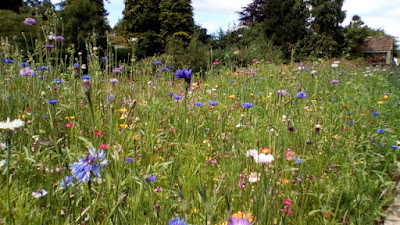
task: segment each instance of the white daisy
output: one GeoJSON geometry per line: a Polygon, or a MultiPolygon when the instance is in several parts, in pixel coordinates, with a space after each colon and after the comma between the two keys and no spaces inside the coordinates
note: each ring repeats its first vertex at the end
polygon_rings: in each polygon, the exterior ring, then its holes
{"type": "Polygon", "coordinates": [[[18,128],[24,126],[25,122],[20,119],[16,119],[12,121],[10,121],[10,117],[9,119],[8,117],[6,122],[0,122],[0,129],[4,129],[15,130],[13,129],[18,128]]]}

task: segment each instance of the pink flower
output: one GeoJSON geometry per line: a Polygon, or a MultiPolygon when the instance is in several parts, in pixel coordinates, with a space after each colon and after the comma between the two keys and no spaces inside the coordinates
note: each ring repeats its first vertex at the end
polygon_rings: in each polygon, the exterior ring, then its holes
{"type": "Polygon", "coordinates": [[[70,128],[75,124],[71,123],[68,123],[64,125],[64,127],[69,128],[70,128]]]}
{"type": "Polygon", "coordinates": [[[107,149],[108,148],[108,144],[101,144],[99,149],[107,149]]]}
{"type": "Polygon", "coordinates": [[[292,215],[293,214],[293,210],[290,209],[290,207],[286,207],[284,211],[286,215],[292,215]]]}
{"type": "Polygon", "coordinates": [[[154,190],[156,192],[161,192],[162,191],[162,187],[161,186],[157,186],[154,190]]]}
{"type": "Polygon", "coordinates": [[[298,154],[294,151],[290,149],[287,149],[285,153],[285,157],[287,160],[291,160],[290,161],[295,159],[297,155],[298,154]]]}
{"type": "Polygon", "coordinates": [[[284,205],[289,206],[291,206],[292,205],[292,201],[291,201],[287,199],[284,200],[284,205]]]}

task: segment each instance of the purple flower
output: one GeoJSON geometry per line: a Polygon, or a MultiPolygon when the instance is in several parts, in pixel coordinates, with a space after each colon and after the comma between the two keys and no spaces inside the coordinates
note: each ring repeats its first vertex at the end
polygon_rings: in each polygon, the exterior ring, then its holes
{"type": "Polygon", "coordinates": [[[251,103],[247,102],[249,103],[244,103],[241,105],[245,108],[252,108],[253,107],[253,103],[251,103]]]}
{"type": "Polygon", "coordinates": [[[184,70],[180,70],[176,71],[175,76],[175,78],[184,78],[185,80],[189,80],[191,79],[192,71],[191,69],[182,69],[184,70]]]}
{"type": "Polygon", "coordinates": [[[50,49],[54,48],[54,45],[48,44],[47,44],[43,46],[46,47],[44,48],[50,49]]]}
{"type": "Polygon", "coordinates": [[[56,36],[55,39],[57,42],[61,42],[65,40],[66,39],[62,36],[56,36]]]}
{"type": "Polygon", "coordinates": [[[34,72],[31,68],[27,67],[25,68],[24,68],[20,70],[20,74],[23,76],[30,76],[34,75],[34,72]]]}
{"type": "Polygon", "coordinates": [[[88,182],[90,179],[91,174],[92,174],[97,177],[101,177],[100,172],[99,166],[103,167],[103,166],[107,165],[107,160],[102,160],[104,161],[99,162],[100,160],[105,158],[106,155],[103,150],[99,150],[97,153],[95,148],[89,148],[89,153],[91,154],[86,155],[84,158],[80,158],[78,162],[72,163],[70,165],[71,171],[73,176],[79,180],[83,182],[88,182]]]}
{"type": "Polygon", "coordinates": [[[108,80],[110,81],[109,82],[112,84],[118,84],[119,82],[116,78],[112,78],[108,80]]]}
{"type": "Polygon", "coordinates": [[[251,224],[247,219],[243,218],[241,218],[231,217],[227,225],[249,225],[251,224]]]}
{"type": "Polygon", "coordinates": [[[7,58],[3,58],[2,61],[3,63],[7,63],[11,64],[15,62],[11,59],[7,58]]]}
{"type": "Polygon", "coordinates": [[[174,93],[170,93],[166,95],[169,97],[173,97],[174,95],[174,93]]]}
{"type": "Polygon", "coordinates": [[[305,92],[301,91],[302,92],[298,92],[296,95],[297,98],[306,98],[307,96],[305,92]]]}
{"type": "Polygon", "coordinates": [[[279,90],[275,93],[279,96],[286,96],[287,92],[286,90],[281,89],[282,90],[279,90]]]}
{"type": "Polygon", "coordinates": [[[83,75],[82,78],[84,80],[90,80],[91,78],[91,76],[87,75],[83,75]]]}
{"type": "Polygon", "coordinates": [[[36,20],[32,18],[25,18],[24,23],[25,24],[31,26],[35,24],[36,22],[36,20]]]}
{"type": "Polygon", "coordinates": [[[338,84],[340,82],[337,80],[332,80],[331,79],[330,84],[338,84]]]}
{"type": "Polygon", "coordinates": [[[289,126],[288,129],[291,133],[292,132],[296,129],[292,126],[289,126]]]}
{"type": "Polygon", "coordinates": [[[54,105],[58,103],[58,100],[49,100],[48,103],[52,105],[54,105]]]}
{"type": "Polygon", "coordinates": [[[155,60],[154,65],[158,66],[156,65],[161,65],[163,63],[160,61],[156,61],[155,60]]]}

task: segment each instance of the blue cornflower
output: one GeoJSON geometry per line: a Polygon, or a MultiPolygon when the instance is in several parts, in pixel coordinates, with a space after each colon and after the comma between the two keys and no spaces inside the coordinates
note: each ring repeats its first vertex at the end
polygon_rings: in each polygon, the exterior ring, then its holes
{"type": "Polygon", "coordinates": [[[163,77],[159,74],[156,74],[155,76],[156,78],[160,78],[163,77]]]}
{"type": "Polygon", "coordinates": [[[15,62],[13,60],[8,58],[6,58],[2,59],[3,64],[4,63],[8,63],[11,64],[15,62]]]}
{"type": "Polygon", "coordinates": [[[191,79],[192,71],[191,69],[182,69],[184,70],[180,70],[176,71],[175,76],[175,78],[183,78],[189,80],[191,79]]]}
{"type": "Polygon", "coordinates": [[[256,93],[261,96],[262,95],[264,95],[260,92],[256,93]]]}
{"type": "Polygon", "coordinates": [[[347,124],[350,126],[354,125],[354,121],[352,120],[348,121],[347,120],[347,124]]]}
{"type": "Polygon", "coordinates": [[[155,60],[154,65],[158,66],[156,65],[161,65],[163,63],[160,61],[156,61],[155,60]]]}
{"type": "Polygon", "coordinates": [[[337,102],[337,99],[336,98],[332,98],[331,101],[333,102],[337,102]]]}
{"type": "Polygon", "coordinates": [[[209,102],[208,100],[208,104],[212,106],[216,106],[219,104],[217,103],[219,102],[210,100],[209,102]]]}
{"type": "Polygon", "coordinates": [[[381,129],[377,129],[377,132],[380,134],[384,133],[386,131],[384,129],[380,128],[381,129]]]}
{"type": "Polygon", "coordinates": [[[301,91],[302,92],[298,92],[296,95],[297,98],[306,98],[307,96],[307,94],[305,92],[301,91]]]}
{"type": "Polygon", "coordinates": [[[58,100],[49,100],[48,103],[52,105],[59,103],[58,102],[58,100]]]}
{"type": "Polygon", "coordinates": [[[56,79],[55,78],[54,83],[58,84],[63,82],[63,80],[61,79],[56,79]]]}
{"type": "Polygon", "coordinates": [[[80,66],[80,64],[78,63],[74,63],[73,67],[75,68],[79,68],[80,66]]]}
{"type": "Polygon", "coordinates": [[[380,114],[374,111],[371,111],[371,115],[376,116],[377,116],[379,115],[380,114]]]}
{"type": "Polygon", "coordinates": [[[114,99],[114,95],[113,94],[109,94],[111,95],[106,96],[106,101],[108,102],[114,99]]]}
{"type": "Polygon", "coordinates": [[[130,157],[128,157],[124,159],[126,160],[124,161],[129,162],[134,162],[134,159],[130,157]]]}
{"type": "Polygon", "coordinates": [[[23,67],[28,67],[29,65],[29,63],[27,62],[22,62],[20,65],[23,67]]]}
{"type": "Polygon", "coordinates": [[[148,174],[146,178],[145,177],[145,182],[154,182],[156,180],[156,176],[154,175],[148,174]]]}
{"type": "Polygon", "coordinates": [[[252,108],[253,107],[253,103],[252,103],[246,102],[248,103],[244,103],[241,105],[245,108],[252,108]]]}
{"type": "Polygon", "coordinates": [[[169,221],[168,225],[186,225],[184,218],[181,219],[180,217],[176,217],[170,220],[169,221]]]}
{"type": "Polygon", "coordinates": [[[38,67],[37,65],[37,70],[42,71],[47,71],[48,69],[48,67],[47,66],[43,66],[39,65],[38,67]]]}
{"type": "Polygon", "coordinates": [[[42,75],[40,75],[39,78],[43,80],[45,77],[42,75]]]}
{"type": "Polygon", "coordinates": [[[397,145],[391,145],[391,148],[395,150],[398,150],[399,148],[399,146],[397,145]]]}
{"type": "Polygon", "coordinates": [[[167,96],[169,97],[173,97],[174,95],[174,93],[168,93],[167,96]]]}
{"type": "Polygon", "coordinates": [[[296,158],[295,161],[296,164],[299,164],[304,162],[304,159],[298,158],[296,158]]]}
{"type": "Polygon", "coordinates": [[[102,59],[102,60],[106,61],[109,60],[107,57],[103,56],[102,59]]]}
{"type": "Polygon", "coordinates": [[[171,66],[168,67],[169,70],[173,70],[175,68],[171,66]]]}
{"type": "Polygon", "coordinates": [[[98,150],[97,154],[95,148],[89,148],[89,153],[91,153],[87,155],[83,158],[80,158],[78,162],[72,163],[70,164],[70,168],[73,176],[79,180],[83,182],[88,182],[90,179],[91,174],[92,174],[97,177],[101,177],[100,172],[99,166],[103,167],[103,166],[107,165],[107,160],[102,160],[104,161],[99,162],[100,160],[105,158],[106,155],[103,150],[98,150]]]}
{"type": "Polygon", "coordinates": [[[72,183],[72,182],[74,178],[71,176],[66,176],[65,178],[60,181],[60,186],[63,188],[68,187],[73,184],[72,183]]]}
{"type": "Polygon", "coordinates": [[[176,95],[172,98],[175,98],[173,99],[178,101],[182,99],[184,97],[180,95],[176,95]]]}
{"type": "Polygon", "coordinates": [[[194,105],[198,107],[202,107],[203,105],[203,103],[201,102],[196,102],[194,105]]]}
{"type": "Polygon", "coordinates": [[[87,75],[83,75],[82,78],[84,80],[90,80],[91,78],[91,76],[87,75]]]}
{"type": "Polygon", "coordinates": [[[164,68],[163,66],[162,71],[168,71],[169,69],[165,67],[164,68]]]}
{"type": "Polygon", "coordinates": [[[230,83],[234,83],[236,81],[232,80],[231,79],[230,83]]]}

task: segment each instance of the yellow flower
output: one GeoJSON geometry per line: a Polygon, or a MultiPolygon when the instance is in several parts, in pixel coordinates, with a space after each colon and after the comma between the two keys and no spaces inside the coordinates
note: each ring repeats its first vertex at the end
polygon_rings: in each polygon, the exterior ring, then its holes
{"type": "Polygon", "coordinates": [[[228,98],[233,99],[237,97],[234,95],[229,95],[228,98]]]}
{"type": "Polygon", "coordinates": [[[140,100],[140,102],[139,100],[140,104],[146,106],[147,105],[147,101],[145,100],[140,100]]]}
{"type": "Polygon", "coordinates": [[[120,108],[122,109],[118,109],[117,111],[122,114],[127,112],[128,110],[124,108],[120,108]]]}
{"type": "Polygon", "coordinates": [[[204,87],[205,85],[206,87],[210,85],[206,83],[204,83],[204,87]]]}
{"type": "Polygon", "coordinates": [[[192,84],[193,87],[198,87],[198,86],[197,82],[193,83],[192,84]]]}
{"type": "Polygon", "coordinates": [[[208,156],[206,157],[206,161],[208,161],[212,160],[212,157],[208,156]]]}
{"type": "Polygon", "coordinates": [[[119,124],[119,127],[122,129],[126,129],[128,126],[128,124],[119,124]]]}
{"type": "Polygon", "coordinates": [[[270,154],[271,152],[271,150],[267,147],[263,147],[261,151],[261,153],[266,154],[270,154]]]}
{"type": "Polygon", "coordinates": [[[278,224],[278,219],[276,218],[274,218],[274,222],[273,223],[274,225],[278,224]]]}
{"type": "Polygon", "coordinates": [[[389,95],[385,95],[384,94],[383,99],[388,99],[389,97],[389,95]]]}
{"type": "Polygon", "coordinates": [[[196,208],[190,211],[192,212],[189,213],[198,213],[199,211],[200,210],[196,208]]]}
{"type": "Polygon", "coordinates": [[[68,120],[72,120],[76,117],[72,116],[66,116],[65,119],[68,120]]]}
{"type": "Polygon", "coordinates": [[[383,101],[379,101],[376,103],[380,104],[383,104],[383,101]]]}
{"type": "Polygon", "coordinates": [[[215,88],[218,88],[221,87],[217,84],[216,86],[215,84],[215,88]]]}
{"type": "Polygon", "coordinates": [[[250,97],[254,97],[254,94],[252,93],[251,92],[250,97]]]}

